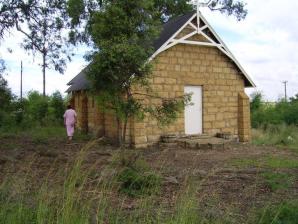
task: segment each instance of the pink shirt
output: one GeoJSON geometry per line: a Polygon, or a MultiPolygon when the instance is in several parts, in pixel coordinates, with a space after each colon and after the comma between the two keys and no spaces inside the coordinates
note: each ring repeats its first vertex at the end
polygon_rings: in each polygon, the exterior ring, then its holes
{"type": "Polygon", "coordinates": [[[68,125],[74,125],[77,115],[75,111],[76,110],[71,109],[67,109],[69,110],[66,110],[64,116],[65,120],[65,124],[68,125]]]}

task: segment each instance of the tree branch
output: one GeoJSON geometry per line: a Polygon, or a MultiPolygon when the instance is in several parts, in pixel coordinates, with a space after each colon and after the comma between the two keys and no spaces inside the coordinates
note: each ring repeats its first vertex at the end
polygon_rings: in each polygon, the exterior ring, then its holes
{"type": "Polygon", "coordinates": [[[32,37],[24,31],[22,30],[18,23],[19,22],[16,22],[16,26],[17,30],[24,34],[30,41],[35,48],[37,48],[38,51],[43,52],[43,48],[42,50],[38,45],[36,45],[32,37]]]}

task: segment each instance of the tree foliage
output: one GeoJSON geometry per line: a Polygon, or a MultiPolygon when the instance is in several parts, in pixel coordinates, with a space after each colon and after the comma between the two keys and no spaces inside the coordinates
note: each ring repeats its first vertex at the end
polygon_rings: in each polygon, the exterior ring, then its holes
{"type": "MultiPolygon", "coordinates": [[[[117,1],[102,5],[103,10],[94,13],[90,27],[88,29],[93,42],[96,47],[96,51],[91,55],[92,61],[88,69],[88,73],[89,77],[92,81],[95,92],[100,91],[99,97],[100,105],[108,110],[112,110],[115,114],[117,118],[119,129],[123,131],[119,134],[120,142],[124,142],[128,120],[133,117],[144,118],[148,113],[160,119],[163,118],[168,121],[177,117],[177,113],[181,108],[177,105],[183,105],[184,99],[162,99],[162,104],[154,108],[151,106],[145,106],[138,96],[139,94],[134,89],[144,88],[149,87],[148,82],[151,72],[152,65],[148,62],[148,58],[153,54],[153,41],[157,37],[160,25],[160,21],[157,17],[154,8],[154,2],[149,0],[124,0],[122,1],[117,1]]],[[[146,92],[146,97],[160,97],[146,92]]]]}
{"type": "MultiPolygon", "coordinates": [[[[30,128],[37,125],[47,126],[54,125],[63,125],[63,115],[65,108],[65,103],[63,98],[60,92],[56,92],[49,96],[44,97],[43,95],[36,91],[30,91],[26,97],[21,100],[16,98],[12,96],[5,101],[7,106],[3,107],[1,104],[0,111],[0,128],[7,128],[9,129],[15,127],[25,128],[30,128]]],[[[0,90],[0,98],[2,101],[2,93],[0,90]]]]}
{"type": "Polygon", "coordinates": [[[50,113],[52,114],[53,118],[55,118],[57,121],[61,120],[61,121],[63,120],[63,116],[65,108],[64,101],[62,94],[58,91],[55,91],[51,96],[49,102],[50,113]]]}
{"type": "Polygon", "coordinates": [[[41,123],[44,123],[48,110],[48,99],[44,97],[42,97],[37,91],[33,91],[28,94],[28,97],[25,109],[28,114],[30,115],[30,119],[35,120],[41,123]]]}
{"type": "MultiPolygon", "coordinates": [[[[87,70],[88,76],[92,82],[94,92],[99,95],[100,104],[104,109],[113,111],[117,118],[118,124],[118,129],[123,131],[119,133],[120,143],[125,141],[127,123],[130,118],[143,118],[146,116],[152,116],[158,120],[160,125],[168,125],[176,119],[183,108],[190,100],[190,96],[183,96],[172,98],[161,97],[157,94],[151,91],[149,83],[152,69],[152,64],[147,61],[153,53],[153,42],[158,36],[160,32],[162,24],[173,17],[193,10],[193,7],[188,0],[107,0],[98,1],[86,0],[78,0],[80,1],[68,0],[68,11],[72,18],[72,23],[73,27],[84,31],[83,35],[78,32],[74,32],[70,35],[73,41],[86,41],[93,44],[94,50],[88,57],[91,62],[87,70]],[[159,100],[159,104],[152,105],[144,104],[143,100],[155,98],[159,100]]],[[[225,13],[228,8],[230,10],[230,14],[237,13],[233,8],[236,1],[209,1],[209,7],[215,10],[220,10],[225,13]]]]}
{"type": "Polygon", "coordinates": [[[54,69],[62,74],[66,67],[66,63],[70,58],[69,49],[67,44],[68,42],[66,31],[70,24],[69,23],[68,15],[66,11],[66,0],[31,0],[27,1],[19,0],[4,0],[0,6],[0,19],[1,23],[0,28],[0,37],[4,36],[5,32],[9,31],[14,27],[25,36],[21,45],[25,50],[35,55],[36,53],[41,55],[42,59],[41,64],[43,76],[43,95],[45,96],[46,92],[45,88],[46,84],[45,82],[46,76],[45,78],[46,69],[54,69]]]}
{"type": "Polygon", "coordinates": [[[10,105],[10,103],[13,98],[13,96],[10,89],[8,88],[8,84],[4,77],[3,76],[6,69],[4,61],[1,58],[0,61],[0,103],[1,107],[0,110],[6,110],[10,105]]]}
{"type": "Polygon", "coordinates": [[[25,26],[22,26],[19,21],[16,21],[17,30],[24,34],[25,36],[24,42],[22,44],[23,48],[28,51],[34,53],[32,54],[39,53],[42,57],[42,62],[41,64],[43,76],[43,96],[47,95],[46,94],[46,69],[53,69],[59,72],[59,73],[63,73],[66,67],[66,61],[70,60],[70,56],[69,52],[67,48],[67,41],[66,36],[62,33],[65,32],[68,25],[67,21],[68,19],[66,9],[65,1],[61,0],[39,0],[37,4],[39,5],[38,9],[33,11],[33,15],[27,18],[25,26]]]}
{"type": "MultiPolygon", "coordinates": [[[[90,44],[92,44],[89,32],[86,32],[93,22],[93,16],[96,12],[100,11],[104,11],[107,5],[112,4],[116,2],[115,0],[67,0],[67,5],[68,13],[71,18],[71,24],[72,30],[69,35],[71,43],[84,42],[90,44]]],[[[171,19],[178,16],[192,11],[196,9],[196,7],[193,0],[150,0],[151,4],[151,11],[155,12],[152,19],[159,19],[163,23],[164,23],[171,19]]],[[[241,0],[206,0],[207,6],[210,10],[215,11],[219,11],[224,14],[231,16],[231,15],[235,16],[238,21],[246,18],[247,12],[246,7],[245,9],[246,3],[241,0]]]]}
{"type": "Polygon", "coordinates": [[[0,39],[4,38],[5,34],[15,27],[17,21],[22,23],[25,22],[30,15],[34,13],[32,12],[36,9],[36,1],[13,0],[12,0],[2,0],[0,3],[0,39]]]}
{"type": "Polygon", "coordinates": [[[252,127],[257,128],[257,127],[266,126],[272,124],[276,125],[279,124],[298,125],[298,95],[295,96],[291,98],[287,103],[284,99],[280,99],[277,103],[270,103],[264,102],[262,94],[258,92],[252,94],[251,109],[252,127]]]}

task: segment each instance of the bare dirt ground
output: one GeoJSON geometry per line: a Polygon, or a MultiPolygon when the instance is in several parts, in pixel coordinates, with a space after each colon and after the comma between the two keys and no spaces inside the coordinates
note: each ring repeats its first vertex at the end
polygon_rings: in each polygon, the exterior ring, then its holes
{"type": "MultiPolygon", "coordinates": [[[[247,144],[229,145],[225,150],[194,150],[168,147],[161,149],[157,147],[142,151],[142,156],[154,170],[158,171],[164,178],[159,201],[170,207],[173,206],[187,179],[192,178],[196,186],[196,196],[201,210],[208,217],[219,219],[224,216],[228,216],[231,220],[236,219],[235,223],[240,223],[245,221],[249,213],[270,203],[278,203],[284,200],[298,198],[298,167],[272,166],[268,166],[262,162],[269,158],[276,158],[284,160],[298,161],[298,154],[290,150],[266,146],[259,147],[247,144]],[[268,172],[282,172],[293,177],[292,183],[287,187],[275,190],[267,183],[261,174],[268,172]],[[250,161],[243,165],[240,161],[250,161]]],[[[52,184],[63,184],[65,173],[71,166],[81,149],[88,142],[82,141],[67,145],[64,140],[51,139],[46,141],[36,142],[29,138],[17,137],[0,138],[0,183],[4,182],[10,176],[30,176],[28,185],[34,189],[39,188],[45,178],[51,179],[52,184]]],[[[90,180],[97,178],[96,172],[100,173],[105,167],[111,163],[113,155],[118,152],[116,148],[108,144],[95,144],[87,153],[83,164],[84,170],[93,167],[96,171],[90,180]]],[[[134,205],[134,199],[128,199],[127,206],[130,210],[134,205]]]]}

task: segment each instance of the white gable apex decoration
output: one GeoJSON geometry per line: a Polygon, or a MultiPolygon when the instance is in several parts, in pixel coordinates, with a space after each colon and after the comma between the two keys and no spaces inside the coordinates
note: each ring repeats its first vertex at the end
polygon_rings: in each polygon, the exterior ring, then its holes
{"type": "Polygon", "coordinates": [[[155,52],[150,58],[149,61],[153,60],[157,55],[166,50],[178,44],[186,44],[203,46],[214,47],[218,48],[222,52],[233,61],[249,82],[252,87],[256,87],[255,83],[252,80],[238,61],[231,52],[211,26],[200,12],[196,13],[195,14],[179,29],[159,48],[155,52]],[[181,32],[186,28],[192,31],[181,36],[181,32]],[[204,40],[193,39],[192,37],[196,36],[200,35],[204,40]]]}

